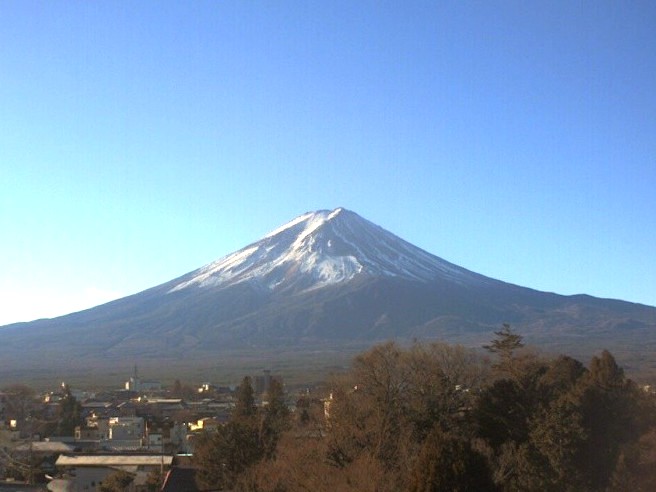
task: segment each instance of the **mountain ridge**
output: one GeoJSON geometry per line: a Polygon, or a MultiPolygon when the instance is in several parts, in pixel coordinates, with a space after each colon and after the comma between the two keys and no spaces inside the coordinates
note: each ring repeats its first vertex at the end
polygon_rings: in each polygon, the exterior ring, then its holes
{"type": "Polygon", "coordinates": [[[187,274],[144,291],[87,310],[52,319],[10,325],[0,328],[0,357],[18,368],[30,369],[30,364],[65,369],[69,363],[109,367],[119,364],[164,360],[173,365],[191,360],[198,363],[245,350],[261,353],[290,347],[297,351],[362,346],[385,340],[443,340],[477,346],[490,339],[492,331],[508,321],[529,341],[549,349],[570,348],[574,355],[583,355],[612,344],[639,355],[656,348],[656,308],[624,301],[601,299],[585,295],[567,296],[530,289],[477,274],[423,250],[344,208],[304,213],[247,246],[187,274]]]}

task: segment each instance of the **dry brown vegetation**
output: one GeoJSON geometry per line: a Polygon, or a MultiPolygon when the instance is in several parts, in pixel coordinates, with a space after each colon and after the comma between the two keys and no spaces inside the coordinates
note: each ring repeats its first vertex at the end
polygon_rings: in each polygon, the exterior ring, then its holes
{"type": "MultiPolygon", "coordinates": [[[[363,491],[488,491],[573,491],[654,490],[654,475],[648,466],[654,462],[655,400],[626,378],[608,351],[592,359],[588,369],[571,357],[544,359],[522,348],[522,339],[505,326],[488,348],[494,356],[491,361],[463,347],[438,343],[402,348],[393,343],[382,344],[356,357],[351,372],[333,381],[325,403],[308,397],[300,399],[294,416],[272,415],[269,409],[248,416],[251,432],[250,438],[241,443],[223,439],[199,447],[200,457],[214,457],[213,464],[222,468],[223,477],[203,484],[207,487],[261,492],[358,490],[363,491]],[[230,453],[226,446],[259,448],[247,465],[225,479],[230,453]]],[[[209,464],[198,461],[200,468],[209,464]]]]}

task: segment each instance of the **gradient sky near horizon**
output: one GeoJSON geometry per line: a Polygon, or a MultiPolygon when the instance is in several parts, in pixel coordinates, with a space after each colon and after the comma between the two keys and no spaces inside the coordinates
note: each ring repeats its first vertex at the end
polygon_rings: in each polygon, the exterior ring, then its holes
{"type": "Polygon", "coordinates": [[[0,9],[0,325],[69,313],[155,286],[237,250],[306,211],[344,206],[433,254],[481,274],[536,289],[566,294],[582,293],[656,305],[656,3],[652,1],[490,1],[398,2],[376,1],[179,2],[58,1],[3,0],[0,9]]]}

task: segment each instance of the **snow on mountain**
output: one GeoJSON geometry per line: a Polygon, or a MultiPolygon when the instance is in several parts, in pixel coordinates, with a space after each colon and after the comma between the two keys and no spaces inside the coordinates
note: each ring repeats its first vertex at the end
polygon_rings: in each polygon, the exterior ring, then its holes
{"type": "Polygon", "coordinates": [[[173,292],[192,287],[223,287],[246,281],[256,282],[271,290],[283,289],[294,285],[306,290],[349,281],[360,275],[398,277],[426,282],[439,278],[449,279],[458,283],[474,282],[478,284],[489,279],[447,262],[418,248],[352,212],[341,208],[330,211],[324,210],[304,214],[271,232],[258,241],[197,270],[185,277],[168,292],[173,292]]]}
{"type": "Polygon", "coordinates": [[[480,347],[502,323],[508,321],[530,341],[556,353],[568,348],[587,357],[607,346],[621,345],[630,365],[637,368],[646,361],[645,348],[656,346],[656,308],[584,296],[562,296],[517,286],[470,272],[425,252],[344,208],[304,214],[248,246],[213,263],[168,282],[100,306],[61,317],[2,327],[0,334],[0,379],[11,378],[20,373],[44,375],[75,373],[89,377],[105,375],[118,367],[129,367],[137,360],[160,372],[163,360],[170,374],[196,373],[200,370],[216,371],[218,359],[251,366],[257,356],[288,362],[298,353],[304,364],[318,353],[334,364],[333,355],[386,340],[442,340],[480,347]]]}

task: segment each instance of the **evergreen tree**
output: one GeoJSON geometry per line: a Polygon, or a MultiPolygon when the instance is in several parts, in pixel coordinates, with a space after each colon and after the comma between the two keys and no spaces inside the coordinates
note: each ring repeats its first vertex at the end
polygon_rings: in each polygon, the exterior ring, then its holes
{"type": "Polygon", "coordinates": [[[277,443],[282,433],[289,428],[289,410],[285,402],[285,397],[283,388],[280,382],[274,378],[271,383],[267,396],[267,404],[264,408],[260,428],[260,438],[264,451],[265,456],[269,459],[273,457],[277,443]]]}
{"type": "Polygon", "coordinates": [[[232,413],[232,420],[251,419],[255,417],[257,413],[257,409],[255,403],[254,392],[250,377],[245,376],[237,390],[235,407],[232,413]]]}
{"type": "Polygon", "coordinates": [[[542,379],[547,371],[547,366],[539,361],[524,362],[511,378],[498,379],[482,391],[473,409],[472,416],[478,427],[479,436],[484,438],[497,452],[504,443],[511,441],[518,445],[527,443],[529,436],[531,421],[544,403],[545,392],[541,384],[542,379]]]}
{"type": "Polygon", "coordinates": [[[74,433],[75,427],[82,423],[81,414],[81,405],[72,394],[69,386],[64,384],[64,395],[60,402],[59,416],[57,428],[58,435],[63,436],[72,436],[74,433]]]}
{"type": "Polygon", "coordinates": [[[584,375],[587,371],[581,362],[568,356],[561,355],[550,363],[548,368],[544,374],[540,379],[538,390],[542,393],[544,401],[554,401],[563,394],[571,390],[577,383],[580,377],[584,375]]]}
{"type": "MultiPolygon", "coordinates": [[[[246,376],[236,391],[236,402],[229,423],[217,429],[215,433],[201,435],[195,445],[194,456],[194,461],[198,470],[197,481],[201,487],[222,490],[232,490],[242,474],[248,469],[262,459],[267,453],[263,444],[262,433],[262,427],[258,421],[253,389],[250,377],[246,376]]],[[[269,453],[273,454],[274,442],[269,453]]],[[[274,402],[274,409],[278,404],[274,402]]]]}
{"type": "Polygon", "coordinates": [[[180,379],[175,379],[173,386],[171,390],[171,395],[175,398],[182,398],[183,392],[183,387],[181,382],[180,379]]]}
{"type": "Polygon", "coordinates": [[[587,489],[588,485],[585,477],[581,472],[581,453],[588,436],[582,424],[583,417],[580,406],[567,393],[543,409],[531,423],[530,441],[531,449],[535,451],[531,456],[534,465],[533,470],[536,475],[540,475],[541,480],[532,482],[543,490],[564,491],[582,491],[587,489]]]}
{"type": "Polygon", "coordinates": [[[410,487],[411,492],[459,492],[472,491],[483,492],[496,490],[490,470],[484,457],[473,449],[469,441],[449,435],[436,427],[428,436],[423,446],[416,462],[410,487]]]}
{"type": "Polygon", "coordinates": [[[509,441],[520,444],[528,439],[528,428],[531,411],[526,393],[516,381],[509,379],[501,379],[496,381],[481,394],[473,411],[473,417],[477,424],[479,436],[484,438],[495,450],[499,450],[503,444],[509,441]]]}
{"type": "Polygon", "coordinates": [[[643,413],[643,401],[645,396],[632,381],[626,379],[622,370],[608,351],[603,351],[600,357],[594,357],[591,362],[589,371],[582,377],[573,393],[582,412],[582,425],[588,437],[582,450],[581,462],[591,487],[596,490],[601,490],[608,486],[613,472],[616,468],[623,446],[636,441],[653,421],[643,413]]]}
{"type": "Polygon", "coordinates": [[[492,367],[496,369],[501,373],[511,376],[516,376],[518,371],[517,364],[515,360],[515,352],[523,347],[522,336],[514,332],[508,323],[504,323],[503,328],[499,331],[494,332],[496,336],[489,345],[485,345],[482,347],[499,357],[497,361],[492,367]]]}
{"type": "Polygon", "coordinates": [[[215,433],[201,435],[195,446],[194,455],[194,461],[198,470],[197,481],[200,486],[208,489],[231,490],[241,474],[264,457],[257,428],[250,422],[243,420],[236,420],[218,428],[215,433]]]}

